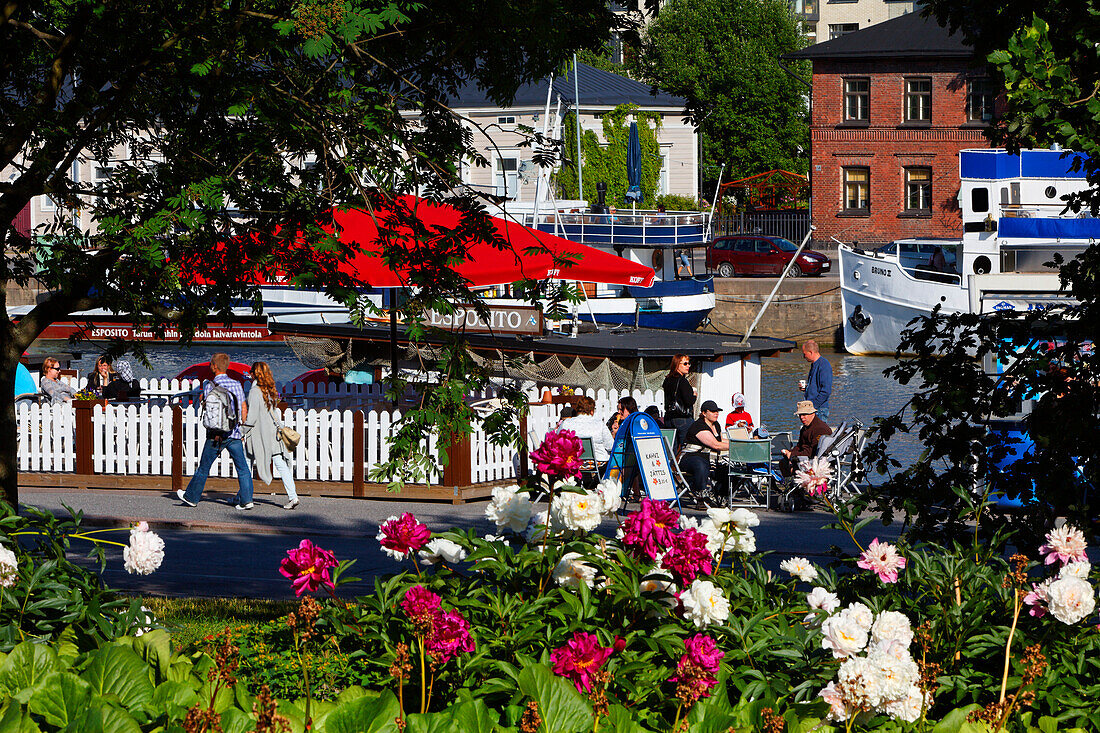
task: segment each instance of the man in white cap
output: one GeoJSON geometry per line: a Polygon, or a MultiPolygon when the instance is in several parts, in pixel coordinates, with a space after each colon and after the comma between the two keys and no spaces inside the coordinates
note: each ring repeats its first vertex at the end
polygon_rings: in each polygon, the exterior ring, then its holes
{"type": "Polygon", "coordinates": [[[792,449],[782,451],[784,458],[780,460],[780,470],[784,476],[791,476],[798,467],[799,458],[803,457],[808,458],[813,457],[821,438],[831,434],[831,429],[817,414],[817,410],[812,402],[807,400],[797,402],[795,414],[800,420],[803,426],[800,431],[798,441],[792,449]]]}

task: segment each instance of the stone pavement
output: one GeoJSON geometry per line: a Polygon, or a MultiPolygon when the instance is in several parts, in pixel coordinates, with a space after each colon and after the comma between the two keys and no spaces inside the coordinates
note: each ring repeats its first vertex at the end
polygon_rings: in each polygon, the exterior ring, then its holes
{"type": "MultiPolygon", "coordinates": [[[[338,559],[356,559],[352,574],[363,580],[346,588],[346,596],[369,591],[375,577],[409,568],[381,553],[376,538],[379,525],[389,517],[409,510],[434,531],[456,528],[484,534],[496,528],[484,518],[485,501],[456,506],[450,504],[393,500],[373,500],[305,496],[297,509],[284,511],[285,495],[262,485],[257,487],[254,511],[240,511],[225,503],[231,494],[207,494],[197,508],[186,507],[172,494],[153,491],[20,489],[20,502],[56,513],[83,512],[85,526],[124,528],[144,520],[166,540],[166,560],[160,571],[150,576],[130,576],[122,570],[121,551],[112,549],[103,578],[111,588],[147,595],[292,598],[288,582],[276,572],[285,551],[307,538],[335,553],[338,559]]],[[[755,530],[758,552],[770,552],[764,563],[775,572],[783,558],[800,555],[826,565],[833,545],[849,553],[857,552],[854,544],[844,531],[821,529],[833,519],[825,512],[780,513],[756,510],[762,522],[755,530]]],[[[873,521],[859,536],[864,547],[873,537],[895,538],[900,526],[885,527],[873,521]]],[[[599,531],[609,536],[615,534],[615,520],[607,519],[599,531]]],[[[73,557],[83,554],[75,544],[73,557]]],[[[111,539],[126,540],[121,533],[111,539]]]]}

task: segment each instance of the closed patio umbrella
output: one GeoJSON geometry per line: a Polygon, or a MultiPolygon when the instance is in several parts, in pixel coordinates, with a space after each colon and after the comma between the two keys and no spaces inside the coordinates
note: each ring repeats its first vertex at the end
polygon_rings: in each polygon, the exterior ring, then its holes
{"type": "Polygon", "coordinates": [[[641,148],[638,130],[637,122],[630,123],[627,153],[627,170],[628,188],[624,198],[633,205],[642,201],[643,197],[641,189],[641,148]]]}

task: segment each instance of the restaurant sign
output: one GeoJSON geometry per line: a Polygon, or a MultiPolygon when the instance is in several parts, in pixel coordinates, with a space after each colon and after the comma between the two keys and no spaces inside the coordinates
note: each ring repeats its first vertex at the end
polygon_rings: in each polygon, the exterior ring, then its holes
{"type": "Polygon", "coordinates": [[[457,304],[453,313],[444,313],[433,310],[428,311],[426,317],[426,326],[454,332],[507,334],[512,335],[541,335],[543,331],[543,316],[540,308],[529,305],[489,305],[487,317],[482,317],[471,304],[457,304]]]}

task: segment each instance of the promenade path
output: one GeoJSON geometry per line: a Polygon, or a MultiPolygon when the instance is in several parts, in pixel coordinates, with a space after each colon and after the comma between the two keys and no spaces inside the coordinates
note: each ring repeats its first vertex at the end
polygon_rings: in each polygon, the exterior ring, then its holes
{"type": "MultiPolygon", "coordinates": [[[[110,548],[104,580],[113,589],[148,595],[222,597],[293,598],[288,581],[278,573],[278,564],[287,551],[305,538],[336,554],[336,558],[357,560],[350,574],[363,580],[340,589],[345,596],[367,593],[375,577],[411,567],[409,563],[400,564],[381,552],[376,537],[379,525],[389,517],[408,510],[435,532],[451,528],[470,529],[482,535],[496,529],[484,516],[485,501],[456,506],[450,504],[393,500],[370,500],[305,496],[297,510],[282,510],[285,496],[259,484],[256,491],[254,511],[238,511],[226,503],[230,494],[208,493],[196,508],[186,507],[173,495],[151,491],[20,489],[20,502],[63,516],[67,507],[84,514],[84,524],[90,527],[126,527],[143,519],[166,541],[165,560],[160,570],[149,576],[128,575],[123,568],[120,548],[110,548]]],[[[791,556],[805,556],[824,566],[830,561],[829,552],[834,545],[849,553],[857,549],[844,531],[822,529],[833,517],[823,512],[780,513],[757,510],[761,523],[755,530],[758,552],[770,552],[765,564],[777,573],[779,562],[791,556]]],[[[872,522],[859,536],[864,547],[873,537],[895,538],[901,526],[872,522]]],[[[612,537],[616,529],[614,520],[605,520],[599,532],[612,537]]],[[[84,553],[79,543],[74,543],[73,559],[84,553]]],[[[126,534],[105,535],[126,543],[126,534]]]]}

